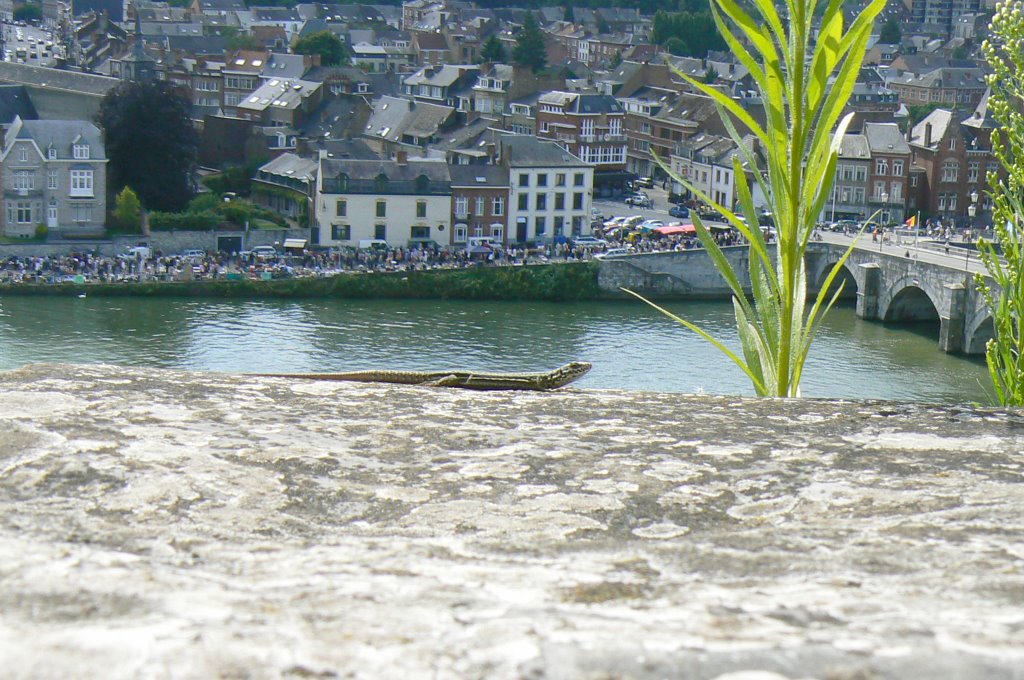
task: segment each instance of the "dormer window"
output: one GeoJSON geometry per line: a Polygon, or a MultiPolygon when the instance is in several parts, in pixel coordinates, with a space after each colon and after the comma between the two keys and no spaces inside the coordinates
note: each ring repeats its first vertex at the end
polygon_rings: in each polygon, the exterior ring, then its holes
{"type": "Polygon", "coordinates": [[[73,155],[74,159],[90,159],[90,147],[86,144],[82,144],[76,143],[73,147],[73,155]]]}
{"type": "Polygon", "coordinates": [[[28,154],[27,147],[23,146],[19,147],[18,155],[19,161],[24,162],[28,160],[28,154]]]}
{"type": "Polygon", "coordinates": [[[57,158],[57,151],[55,147],[51,146],[47,148],[47,158],[52,160],[57,158]]]}

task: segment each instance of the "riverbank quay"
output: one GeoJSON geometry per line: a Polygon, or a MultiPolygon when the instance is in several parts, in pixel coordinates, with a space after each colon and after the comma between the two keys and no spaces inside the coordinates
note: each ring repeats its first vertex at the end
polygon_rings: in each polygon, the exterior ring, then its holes
{"type": "Polygon", "coordinates": [[[331,275],[265,280],[248,278],[189,281],[128,281],[112,283],[28,283],[0,284],[0,295],[45,296],[73,296],[82,295],[112,297],[268,298],[339,298],[511,300],[564,301],[599,299],[603,296],[597,286],[597,264],[591,261],[509,266],[476,266],[388,272],[348,272],[331,275]]]}
{"type": "Polygon", "coordinates": [[[147,677],[562,678],[624,677],[710,680],[741,671],[761,671],[760,678],[1019,679],[1024,667],[1024,570],[1019,538],[1024,528],[1024,416],[1019,412],[878,402],[750,399],[568,389],[550,393],[471,393],[453,389],[307,381],[106,366],[35,365],[0,374],[0,422],[0,653],[7,678],[147,677]]]}

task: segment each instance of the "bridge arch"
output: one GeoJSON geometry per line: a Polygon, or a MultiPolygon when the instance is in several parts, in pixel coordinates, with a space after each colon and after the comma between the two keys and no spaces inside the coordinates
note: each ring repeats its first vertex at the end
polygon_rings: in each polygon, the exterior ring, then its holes
{"type": "Polygon", "coordinates": [[[879,301],[878,318],[884,322],[917,321],[940,321],[940,311],[947,305],[943,304],[945,296],[942,291],[934,290],[928,281],[905,275],[888,286],[879,301]]]}
{"type": "Polygon", "coordinates": [[[964,351],[968,354],[985,354],[987,342],[994,337],[994,318],[990,315],[986,316],[980,316],[967,331],[965,335],[965,346],[964,351]]]}
{"type": "MultiPolygon", "coordinates": [[[[838,300],[855,301],[860,284],[857,278],[857,272],[851,265],[848,259],[843,264],[832,283],[832,289],[843,284],[843,290],[838,300]]],[[[836,260],[827,261],[824,267],[816,273],[816,280],[808,282],[814,285],[808,286],[809,290],[816,291],[821,289],[832,269],[840,261],[836,260]]]]}

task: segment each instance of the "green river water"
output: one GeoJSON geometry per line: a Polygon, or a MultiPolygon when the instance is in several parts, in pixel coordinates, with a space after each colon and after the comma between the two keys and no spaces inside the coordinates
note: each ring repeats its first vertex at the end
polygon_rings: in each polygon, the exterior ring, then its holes
{"type": "MultiPolygon", "coordinates": [[[[639,303],[512,303],[508,302],[328,300],[270,301],[111,298],[7,297],[0,299],[0,368],[12,368],[33,362],[97,363],[229,372],[294,372],[357,370],[369,368],[520,370],[546,370],[573,359],[592,361],[594,370],[577,385],[582,388],[744,395],[753,394],[746,377],[710,344],[639,303]]],[[[851,307],[834,310],[817,337],[802,385],[806,397],[887,399],[939,403],[990,402],[987,372],[982,359],[944,355],[937,347],[937,326],[897,328],[857,319],[851,307]]],[[[730,304],[689,302],[672,304],[668,307],[737,346],[730,304]]]]}

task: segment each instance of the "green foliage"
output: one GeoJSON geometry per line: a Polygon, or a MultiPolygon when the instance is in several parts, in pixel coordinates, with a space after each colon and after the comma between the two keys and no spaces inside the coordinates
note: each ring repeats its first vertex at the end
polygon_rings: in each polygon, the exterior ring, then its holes
{"type": "Polygon", "coordinates": [[[929,104],[911,105],[907,105],[909,116],[908,124],[911,128],[920,122],[929,114],[933,111],[943,106],[942,103],[927,103],[929,104]]]}
{"type": "Polygon", "coordinates": [[[565,5],[563,15],[563,20],[567,22],[574,23],[574,17],[573,9],[572,5],[565,5]]]}
{"type": "Polygon", "coordinates": [[[13,12],[13,17],[14,21],[18,21],[30,23],[36,23],[42,20],[43,16],[42,8],[40,4],[33,2],[27,2],[15,8],[13,12]]]}
{"type": "MultiPolygon", "coordinates": [[[[597,265],[593,263],[566,263],[520,267],[479,267],[460,269],[368,274],[266,281],[160,282],[130,284],[90,284],[87,289],[90,296],[130,297],[196,297],[256,299],[260,298],[447,299],[524,301],[529,300],[563,302],[598,298],[597,265]]],[[[82,286],[39,284],[0,285],[3,294],[37,295],[67,295],[80,293],[82,286]]]]}
{"type": "Polygon", "coordinates": [[[257,39],[250,33],[240,31],[237,27],[231,26],[226,26],[220,29],[220,35],[226,38],[226,46],[229,51],[248,50],[257,50],[262,47],[257,39]]]}
{"type": "Polygon", "coordinates": [[[711,12],[706,9],[695,12],[671,12],[659,11],[654,16],[652,30],[652,42],[662,46],[674,55],[702,58],[706,57],[709,50],[726,50],[726,44],[722,38],[711,12]]]}
{"type": "Polygon", "coordinates": [[[879,36],[879,42],[886,44],[899,44],[902,38],[900,28],[898,23],[895,19],[891,18],[885,21],[881,26],[879,36]]]}
{"type": "Polygon", "coordinates": [[[683,39],[677,36],[671,36],[663,45],[664,49],[674,56],[688,56],[691,52],[689,47],[688,47],[683,39]]]}
{"type": "Polygon", "coordinates": [[[991,278],[991,284],[984,276],[976,275],[975,282],[993,316],[994,337],[986,346],[986,359],[998,401],[1005,406],[1024,406],[1024,241],[1020,231],[1024,222],[1024,123],[1022,92],[1024,85],[1024,53],[1020,49],[1024,36],[1024,23],[1019,2],[1009,2],[998,5],[990,26],[990,36],[981,47],[992,72],[986,79],[991,91],[989,110],[999,125],[992,133],[993,150],[1005,170],[1005,179],[992,172],[987,177],[993,201],[993,224],[998,246],[981,239],[978,250],[991,278]]]}
{"type": "Polygon", "coordinates": [[[249,196],[251,189],[251,179],[261,165],[266,163],[266,158],[259,158],[241,166],[233,166],[216,175],[207,175],[200,180],[210,191],[219,196],[229,192],[233,192],[241,196],[249,196]]]}
{"type": "Polygon", "coordinates": [[[43,241],[47,240],[48,233],[48,229],[47,225],[43,223],[39,223],[36,227],[34,234],[36,240],[43,241]]]}
{"type": "Polygon", "coordinates": [[[141,203],[138,197],[130,187],[126,186],[121,192],[117,194],[113,214],[115,226],[120,230],[131,233],[139,233],[141,229],[141,203]]]}
{"type": "Polygon", "coordinates": [[[523,26],[516,38],[516,45],[513,50],[512,57],[513,64],[531,68],[535,73],[545,68],[547,64],[547,58],[543,35],[532,12],[527,12],[523,26]]]}
{"type": "Polygon", "coordinates": [[[750,242],[749,273],[753,303],[747,298],[741,280],[699,217],[693,218],[699,238],[733,292],[734,309],[742,351],[741,356],[691,322],[656,308],[711,342],[744,371],[759,396],[799,397],[799,385],[810,346],[820,321],[843,290],[831,286],[850,253],[850,249],[831,270],[808,311],[805,253],[815,224],[831,192],[840,145],[852,114],[839,121],[859,72],[875,18],[887,0],[872,0],[848,27],[844,26],[843,0],[830,0],[822,16],[816,44],[813,39],[815,0],[787,0],[781,15],[772,0],[753,0],[740,6],[732,0],[712,0],[711,13],[722,37],[756,82],[765,107],[766,123],[764,127],[728,95],[682,72],[676,74],[713,99],[729,132],[742,151],[733,162],[743,220],[727,206],[720,205],[658,159],[662,168],[721,214],[750,242]],[[758,225],[758,215],[743,165],[761,167],[749,146],[741,143],[740,127],[755,135],[765,155],[766,175],[755,175],[775,220],[778,242],[774,258],[758,225]]]}
{"type": "Polygon", "coordinates": [[[176,211],[185,207],[193,194],[193,178],[197,155],[197,137],[190,118],[191,103],[176,91],[173,85],[165,81],[124,82],[107,94],[101,102],[98,122],[104,133],[106,151],[108,158],[108,181],[115,193],[125,186],[131,186],[144,207],[151,210],[176,211]]]}
{"type": "Polygon", "coordinates": [[[196,213],[190,212],[170,213],[155,211],[149,214],[150,228],[155,231],[165,230],[179,230],[212,231],[221,227],[221,217],[215,213],[209,212],[196,213]]]}
{"type": "Polygon", "coordinates": [[[322,66],[331,66],[346,65],[350,63],[350,54],[347,48],[338,36],[326,30],[310,34],[297,40],[293,47],[293,52],[297,54],[320,54],[322,66]]]}
{"type": "Polygon", "coordinates": [[[501,42],[494,33],[482,44],[480,55],[483,62],[496,63],[503,63],[506,59],[505,49],[501,42]]]}
{"type": "Polygon", "coordinates": [[[223,201],[220,195],[210,192],[206,192],[197,195],[189,204],[186,212],[194,213],[214,211],[218,210],[223,201]]]}
{"type": "Polygon", "coordinates": [[[705,71],[704,78],[704,83],[712,84],[716,82],[719,76],[718,72],[714,68],[710,67],[705,71]]]}

